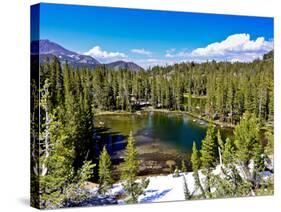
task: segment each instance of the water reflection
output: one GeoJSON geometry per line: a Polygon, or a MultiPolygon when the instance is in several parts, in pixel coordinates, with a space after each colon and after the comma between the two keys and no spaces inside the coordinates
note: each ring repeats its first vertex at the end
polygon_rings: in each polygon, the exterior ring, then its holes
{"type": "MultiPolygon", "coordinates": [[[[197,142],[197,147],[200,148],[202,140],[205,136],[207,129],[207,123],[200,123],[200,120],[196,120],[191,116],[183,114],[156,112],[150,112],[139,115],[135,114],[131,115],[108,115],[98,116],[96,119],[96,123],[103,122],[103,130],[102,130],[96,134],[100,136],[99,143],[99,149],[101,149],[106,143],[107,149],[111,156],[114,164],[122,162],[124,155],[124,150],[126,146],[128,134],[132,131],[139,155],[139,159],[143,161],[142,164],[144,166],[142,170],[144,175],[145,174],[169,173],[169,169],[165,170],[167,160],[174,160],[179,167],[183,159],[187,161],[187,166],[191,166],[188,163],[191,154],[193,141],[197,142]],[[154,163],[154,167],[150,169],[146,168],[151,166],[154,163]]],[[[226,130],[221,130],[223,138],[228,132],[226,130]]]]}

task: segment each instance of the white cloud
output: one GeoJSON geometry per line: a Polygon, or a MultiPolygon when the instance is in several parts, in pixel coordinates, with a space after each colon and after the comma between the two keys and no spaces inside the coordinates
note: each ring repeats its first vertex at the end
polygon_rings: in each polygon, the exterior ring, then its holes
{"type": "Polygon", "coordinates": [[[151,56],[152,52],[146,50],[142,48],[143,49],[132,49],[131,52],[133,53],[149,56],[151,56]]]}
{"type": "Polygon", "coordinates": [[[174,55],[170,53],[166,53],[165,56],[165,57],[169,58],[173,58],[174,56],[174,55]]]}
{"type": "Polygon", "coordinates": [[[212,43],[203,48],[197,48],[191,52],[191,56],[195,57],[218,58],[223,58],[227,60],[232,60],[238,57],[240,61],[243,57],[245,61],[246,60],[258,58],[265,53],[273,49],[273,41],[266,41],[263,37],[259,37],[255,40],[251,40],[249,34],[235,34],[231,35],[224,40],[219,42],[212,43]]]}
{"type": "Polygon", "coordinates": [[[131,49],[130,52],[133,53],[143,55],[143,58],[137,58],[129,56],[124,53],[116,51],[117,52],[112,52],[103,50],[100,46],[96,46],[83,54],[89,55],[97,59],[102,63],[107,63],[112,62],[117,60],[132,61],[145,68],[150,67],[157,65],[163,66],[175,63],[184,62],[194,61],[199,62],[203,62],[207,60],[211,60],[237,62],[235,61],[244,62],[249,62],[255,60],[253,59],[262,58],[263,54],[264,54],[273,49],[273,40],[267,40],[263,37],[259,37],[256,39],[251,39],[249,34],[244,33],[242,34],[234,34],[229,36],[224,40],[212,43],[204,47],[195,49],[190,51],[186,49],[169,49],[164,53],[164,57],[157,58],[153,58],[153,53],[143,48],[137,49],[131,49]]]}
{"type": "Polygon", "coordinates": [[[235,34],[231,35],[224,40],[219,42],[215,42],[208,45],[206,47],[194,49],[194,50],[189,52],[185,50],[179,51],[178,52],[174,49],[167,50],[165,56],[166,58],[181,59],[188,61],[192,60],[197,61],[211,60],[213,59],[219,61],[223,61],[225,60],[233,62],[237,61],[244,62],[248,62],[258,58],[262,58],[263,55],[273,49],[273,40],[265,40],[264,37],[259,37],[255,40],[251,40],[249,34],[242,33],[244,34],[235,34]]]}
{"type": "Polygon", "coordinates": [[[119,52],[110,52],[103,50],[102,50],[100,46],[96,46],[86,52],[84,52],[84,55],[88,55],[93,57],[101,61],[102,62],[109,62],[117,60],[124,59],[128,57],[126,54],[119,52]]]}
{"type": "Polygon", "coordinates": [[[147,68],[157,66],[165,66],[174,64],[180,62],[180,61],[170,59],[170,60],[154,58],[151,58],[147,59],[137,59],[131,60],[135,63],[146,69],[147,68]]]}
{"type": "Polygon", "coordinates": [[[175,52],[177,51],[174,49],[170,49],[172,50],[167,50],[165,56],[167,58],[178,58],[182,57],[181,58],[185,57],[189,57],[190,55],[190,53],[186,51],[175,52]]]}

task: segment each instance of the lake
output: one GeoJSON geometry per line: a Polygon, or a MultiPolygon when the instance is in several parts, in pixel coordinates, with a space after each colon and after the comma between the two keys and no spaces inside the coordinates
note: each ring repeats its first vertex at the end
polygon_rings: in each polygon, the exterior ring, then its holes
{"type": "MultiPolygon", "coordinates": [[[[107,149],[117,165],[123,157],[124,150],[129,133],[132,131],[139,155],[139,159],[142,160],[141,167],[141,175],[152,174],[169,173],[170,169],[167,165],[167,161],[173,161],[179,168],[181,164],[181,160],[186,160],[186,165],[190,170],[190,165],[189,161],[192,150],[193,141],[197,142],[197,148],[201,148],[201,140],[205,137],[208,125],[206,122],[196,119],[189,115],[180,113],[152,112],[143,112],[139,114],[133,114],[127,115],[123,114],[105,115],[96,116],[95,124],[101,128],[97,133],[97,137],[100,141],[102,143],[107,145],[107,149]]],[[[222,135],[224,136],[230,133],[230,130],[222,130],[222,135]]]]}

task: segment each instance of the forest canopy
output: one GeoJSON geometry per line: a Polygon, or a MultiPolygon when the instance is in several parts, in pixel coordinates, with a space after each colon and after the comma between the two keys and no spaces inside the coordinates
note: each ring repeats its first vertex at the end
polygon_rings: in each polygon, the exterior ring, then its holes
{"type": "MultiPolygon", "coordinates": [[[[243,114],[248,113],[256,117],[260,125],[266,129],[273,130],[274,105],[273,52],[264,55],[263,60],[256,60],[250,63],[209,61],[202,63],[193,62],[176,64],[163,67],[156,66],[147,70],[134,71],[125,69],[117,71],[100,65],[92,69],[86,68],[74,68],[67,64],[61,64],[58,58],[51,58],[39,65],[40,80],[32,78],[31,101],[31,147],[32,161],[31,161],[33,192],[40,191],[32,200],[33,205],[42,204],[38,207],[63,206],[70,201],[76,201],[75,190],[85,181],[92,177],[95,167],[99,162],[99,150],[103,150],[103,144],[97,144],[97,149],[90,148],[95,140],[94,134],[95,130],[94,121],[95,114],[101,111],[113,111],[117,110],[133,112],[145,108],[162,109],[174,111],[184,111],[211,121],[215,120],[234,126],[238,124],[243,114]]],[[[105,188],[112,183],[111,177],[104,176],[108,171],[110,166],[109,157],[104,149],[102,165],[106,168],[98,172],[103,176],[101,182],[105,188]]],[[[204,167],[209,170],[209,161],[201,160],[204,167]]],[[[201,151],[204,157],[209,158],[206,152],[205,147],[201,151]]],[[[197,157],[193,157],[194,162],[197,157]]]]}
{"type": "Polygon", "coordinates": [[[272,57],[273,51],[265,55],[263,60],[256,60],[250,63],[242,63],[218,62],[214,61],[201,63],[182,63],[163,67],[157,66],[144,71],[140,71],[122,70],[118,71],[109,69],[105,66],[101,65],[94,69],[80,68],[72,68],[67,65],[61,65],[58,59],[55,58],[47,61],[40,66],[40,84],[43,87],[46,78],[50,78],[51,86],[56,89],[52,98],[54,104],[60,100],[55,100],[55,96],[63,93],[62,88],[66,80],[71,86],[73,97],[81,99],[83,95],[88,96],[91,107],[101,110],[122,110],[131,111],[136,110],[143,106],[151,105],[155,108],[186,111],[197,115],[206,116],[210,119],[219,119],[224,122],[237,123],[244,112],[247,111],[254,114],[265,124],[272,125],[274,109],[273,106],[274,99],[273,94],[273,62],[272,57]]]}

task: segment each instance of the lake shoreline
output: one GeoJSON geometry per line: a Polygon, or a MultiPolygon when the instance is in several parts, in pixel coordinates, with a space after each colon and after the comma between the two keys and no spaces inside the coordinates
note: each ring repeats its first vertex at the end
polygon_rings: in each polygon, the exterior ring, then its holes
{"type": "MultiPolygon", "coordinates": [[[[146,129],[143,131],[138,129],[138,133],[133,134],[136,141],[136,146],[138,153],[138,158],[141,162],[141,166],[138,175],[140,177],[149,176],[166,175],[171,174],[171,168],[168,164],[172,164],[174,170],[177,166],[180,170],[183,159],[185,161],[185,165],[188,171],[192,171],[190,162],[191,152],[191,147],[187,150],[174,146],[170,143],[161,143],[158,138],[151,136],[151,131],[146,129]]],[[[209,121],[190,113],[183,111],[173,111],[162,109],[144,108],[146,109],[132,112],[118,110],[116,111],[98,111],[95,115],[95,126],[108,130],[108,135],[111,131],[115,134],[128,135],[129,131],[124,133],[124,129],[116,127],[120,125],[125,120],[127,128],[132,128],[133,125],[141,119],[148,119],[144,117],[153,117],[158,115],[156,114],[162,114],[161,116],[172,118],[178,117],[177,120],[182,120],[183,125],[186,127],[196,126],[200,129],[206,129],[209,121]],[[130,124],[129,120],[135,120],[130,124]],[[185,123],[189,122],[189,124],[185,123]]],[[[124,157],[122,148],[118,152],[114,152],[111,156],[114,161],[114,173],[115,179],[119,179],[120,175],[118,168],[124,157]]],[[[114,140],[106,138],[102,134],[101,139],[112,142],[111,145],[114,145],[114,140]]],[[[175,123],[165,129],[163,133],[167,132],[175,127],[175,123]]],[[[182,132],[177,132],[176,135],[182,135],[182,132]]],[[[191,138],[192,134],[187,137],[187,140],[191,138]]],[[[199,129],[196,135],[201,133],[199,129]]],[[[195,137],[193,141],[199,141],[195,137]]],[[[121,144],[122,142],[118,141],[117,143],[121,144]]],[[[225,126],[224,130],[228,131],[225,126]]],[[[184,134],[187,132],[183,129],[184,134]]],[[[186,138],[182,138],[181,140],[185,140],[186,138]]],[[[203,138],[199,138],[200,142],[203,138]]],[[[221,125],[216,126],[221,128],[221,125]]],[[[191,129],[195,132],[194,128],[191,129]]],[[[123,144],[125,148],[125,143],[123,143],[123,144]]]]}
{"type": "Polygon", "coordinates": [[[96,113],[95,114],[94,116],[112,115],[141,115],[142,112],[161,112],[165,113],[174,114],[188,115],[194,118],[193,121],[201,121],[209,123],[212,123],[217,126],[221,128],[225,128],[234,129],[236,125],[227,123],[228,122],[223,122],[216,120],[211,120],[209,119],[196,114],[185,111],[172,110],[164,109],[146,108],[142,110],[137,110],[133,112],[118,110],[114,111],[110,111],[104,110],[106,111],[101,110],[96,113]]]}

